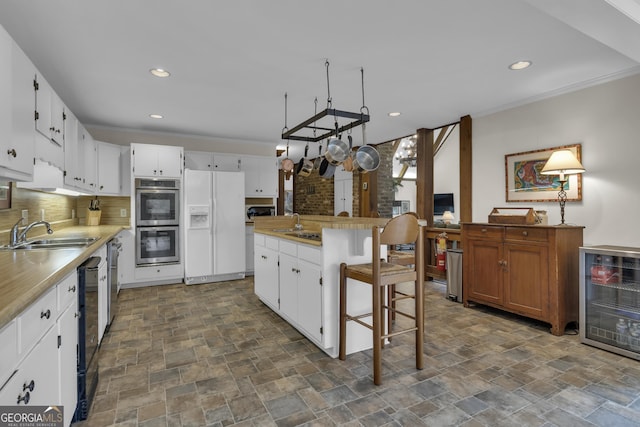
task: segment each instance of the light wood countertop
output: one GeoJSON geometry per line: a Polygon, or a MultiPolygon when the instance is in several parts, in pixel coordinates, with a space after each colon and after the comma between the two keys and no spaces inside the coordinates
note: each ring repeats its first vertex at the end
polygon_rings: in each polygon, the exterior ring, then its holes
{"type": "MultiPolygon", "coordinates": [[[[389,221],[389,218],[347,217],[328,216],[318,215],[300,215],[300,223],[303,227],[303,231],[312,232],[321,232],[324,228],[351,230],[362,230],[371,229],[374,225],[383,226],[389,221]]],[[[290,233],[273,230],[284,229],[293,229],[297,222],[296,216],[264,216],[264,217],[254,217],[254,232],[269,235],[315,246],[321,246],[323,242],[319,241],[293,236],[290,233]]]]}
{"type": "MultiPolygon", "coordinates": [[[[39,236],[53,238],[62,237],[100,237],[88,247],[59,249],[17,250],[0,250],[0,306],[0,330],[53,286],[74,270],[98,249],[125,227],[118,225],[103,225],[101,226],[75,226],[53,231],[55,234],[39,236]]],[[[35,240],[38,236],[29,236],[28,240],[35,240]]]]}

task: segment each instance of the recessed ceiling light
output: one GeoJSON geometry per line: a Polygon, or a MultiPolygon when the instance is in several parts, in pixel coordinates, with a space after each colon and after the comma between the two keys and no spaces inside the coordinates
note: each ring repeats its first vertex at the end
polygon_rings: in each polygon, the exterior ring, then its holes
{"type": "Polygon", "coordinates": [[[391,117],[397,117],[401,115],[401,113],[399,112],[391,112],[387,114],[391,117]]]}
{"type": "Polygon", "coordinates": [[[155,76],[158,77],[168,77],[170,76],[170,72],[161,68],[152,68],[154,69],[150,69],[150,73],[155,76]]]}
{"type": "Polygon", "coordinates": [[[163,117],[163,115],[157,114],[150,114],[149,117],[155,119],[162,119],[163,117]]]}
{"type": "Polygon", "coordinates": [[[525,69],[532,65],[532,62],[528,60],[522,60],[509,65],[509,67],[508,68],[512,70],[520,70],[525,69]]]}

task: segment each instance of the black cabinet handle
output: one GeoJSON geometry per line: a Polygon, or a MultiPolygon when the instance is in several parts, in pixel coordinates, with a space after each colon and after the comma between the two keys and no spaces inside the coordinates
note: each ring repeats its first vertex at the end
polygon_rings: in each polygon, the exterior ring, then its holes
{"type": "Polygon", "coordinates": [[[15,158],[17,155],[17,153],[15,149],[9,149],[11,150],[7,150],[7,154],[10,155],[15,158]]]}
{"type": "Polygon", "coordinates": [[[68,289],[68,292],[74,292],[76,291],[76,287],[74,284],[72,287],[71,285],[68,289]]]}
{"type": "Polygon", "coordinates": [[[50,309],[47,309],[46,312],[41,312],[41,319],[44,318],[49,319],[51,314],[50,309]]]}

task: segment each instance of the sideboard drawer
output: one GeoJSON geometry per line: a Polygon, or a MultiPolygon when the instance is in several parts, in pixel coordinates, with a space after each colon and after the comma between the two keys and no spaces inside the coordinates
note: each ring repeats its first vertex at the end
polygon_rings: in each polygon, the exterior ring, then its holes
{"type": "Polygon", "coordinates": [[[464,224],[464,231],[469,238],[476,238],[497,239],[501,240],[503,237],[504,227],[500,226],[494,226],[482,224],[464,224]]]}
{"type": "Polygon", "coordinates": [[[546,242],[548,238],[547,228],[523,227],[506,227],[506,240],[530,241],[539,242],[546,242]]]}

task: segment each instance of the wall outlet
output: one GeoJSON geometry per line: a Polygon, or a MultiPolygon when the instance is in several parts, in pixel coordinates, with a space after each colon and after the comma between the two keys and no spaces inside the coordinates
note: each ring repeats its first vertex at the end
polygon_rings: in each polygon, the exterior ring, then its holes
{"type": "Polygon", "coordinates": [[[22,225],[27,225],[28,223],[28,211],[29,210],[25,209],[21,211],[22,219],[22,225]]]}
{"type": "Polygon", "coordinates": [[[120,209],[120,216],[122,217],[126,217],[127,215],[127,210],[123,208],[124,209],[120,209]]]}

